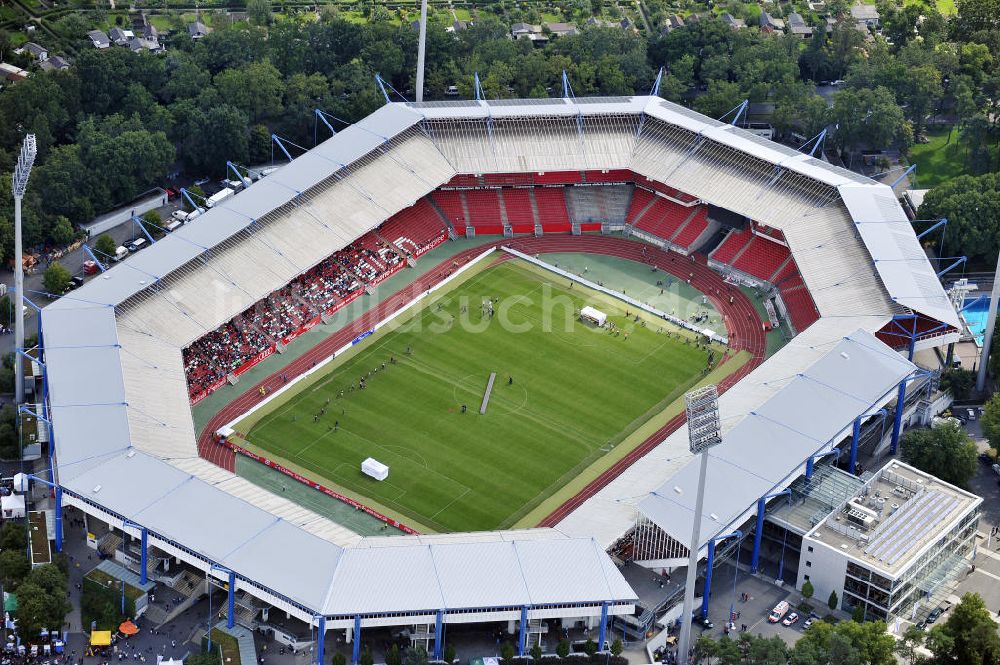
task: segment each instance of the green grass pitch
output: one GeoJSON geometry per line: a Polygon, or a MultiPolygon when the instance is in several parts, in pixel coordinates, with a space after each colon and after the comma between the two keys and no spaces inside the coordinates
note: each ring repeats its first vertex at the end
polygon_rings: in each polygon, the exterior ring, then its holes
{"type": "Polygon", "coordinates": [[[236,426],[252,445],[323,483],[343,488],[421,528],[440,532],[507,528],[693,385],[707,364],[709,350],[650,317],[648,328],[627,317],[624,305],[520,262],[511,261],[483,270],[428,305],[393,330],[379,336],[304,385],[296,394],[236,426]],[[606,312],[622,332],[617,335],[577,321],[573,311],[589,303],[606,312]],[[360,473],[360,463],[370,455],[391,467],[388,479],[380,483],[360,473]],[[498,374],[485,416],[478,413],[490,372],[498,374]],[[483,313],[483,300],[497,298],[494,317],[483,313]],[[361,375],[366,376],[366,389],[358,388],[361,375]]]}

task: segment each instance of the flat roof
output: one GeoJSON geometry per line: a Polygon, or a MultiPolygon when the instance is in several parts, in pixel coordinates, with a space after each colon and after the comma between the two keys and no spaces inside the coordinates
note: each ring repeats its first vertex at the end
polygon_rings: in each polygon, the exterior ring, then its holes
{"type": "Polygon", "coordinates": [[[840,505],[805,536],[812,544],[835,549],[866,566],[892,578],[899,577],[933,545],[958,524],[960,520],[978,507],[984,499],[899,461],[890,461],[867,481],[858,493],[840,505]]]}

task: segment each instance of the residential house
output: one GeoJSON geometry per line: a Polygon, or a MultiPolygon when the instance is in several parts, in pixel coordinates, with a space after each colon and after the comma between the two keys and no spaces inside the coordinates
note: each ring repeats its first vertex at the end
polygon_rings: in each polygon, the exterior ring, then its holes
{"type": "Polygon", "coordinates": [[[524,23],[516,23],[511,26],[511,35],[513,39],[527,39],[533,41],[545,39],[540,25],[536,25],[524,23]]]}
{"type": "Polygon", "coordinates": [[[118,27],[114,27],[107,33],[110,41],[119,46],[124,46],[128,45],[129,41],[135,37],[134,31],[118,27]]]}
{"type": "Polygon", "coordinates": [[[746,23],[744,19],[736,18],[729,13],[724,13],[722,16],[722,21],[732,29],[734,30],[738,30],[746,28],[746,23]]]}
{"type": "Polygon", "coordinates": [[[0,80],[4,80],[12,82],[19,81],[25,79],[29,76],[29,72],[9,63],[0,62],[0,80]]]}
{"type": "Polygon", "coordinates": [[[673,14],[666,19],[665,24],[661,32],[664,33],[669,33],[676,29],[684,27],[685,25],[684,19],[678,14],[673,14]]]}
{"type": "Polygon", "coordinates": [[[556,36],[575,35],[579,32],[575,24],[569,23],[554,22],[552,23],[546,23],[544,26],[551,34],[556,36]]]}
{"type": "Polygon", "coordinates": [[[148,22],[143,29],[143,37],[148,40],[153,41],[159,42],[160,36],[158,31],[154,25],[148,22]]]}
{"type": "Polygon", "coordinates": [[[100,30],[92,30],[88,32],[88,36],[91,41],[93,46],[98,49],[106,49],[111,46],[111,42],[107,34],[100,30]]]}
{"type": "Polygon", "coordinates": [[[700,14],[696,13],[689,15],[685,22],[690,25],[691,24],[700,22],[701,18],[700,14]]]}
{"type": "Polygon", "coordinates": [[[187,25],[188,32],[191,39],[196,40],[201,39],[209,34],[212,31],[199,20],[187,25]]]}
{"type": "Polygon", "coordinates": [[[57,71],[65,70],[70,68],[70,63],[61,56],[52,56],[45,61],[40,63],[40,68],[44,71],[57,71]]]}
{"type": "Polygon", "coordinates": [[[143,37],[134,37],[128,42],[127,46],[131,51],[136,52],[147,50],[151,52],[158,52],[162,50],[162,47],[158,41],[153,40],[149,40],[143,37]]]}
{"type": "Polygon", "coordinates": [[[775,18],[765,11],[761,11],[760,20],[759,24],[762,32],[771,33],[784,32],[785,28],[785,22],[781,19],[775,18]]]}
{"type": "Polygon", "coordinates": [[[862,24],[866,27],[876,28],[879,24],[880,16],[876,5],[860,4],[856,4],[851,7],[850,11],[852,19],[858,24],[862,24]]]}
{"type": "Polygon", "coordinates": [[[807,24],[801,15],[793,12],[788,15],[788,26],[790,34],[794,35],[804,40],[810,38],[813,33],[813,28],[807,24]]]}
{"type": "Polygon", "coordinates": [[[454,20],[451,28],[451,32],[458,32],[466,30],[474,24],[466,21],[454,20]]]}
{"type": "Polygon", "coordinates": [[[15,53],[20,54],[26,53],[39,62],[43,62],[49,58],[48,53],[46,48],[34,42],[27,42],[20,48],[15,50],[15,53]]]}

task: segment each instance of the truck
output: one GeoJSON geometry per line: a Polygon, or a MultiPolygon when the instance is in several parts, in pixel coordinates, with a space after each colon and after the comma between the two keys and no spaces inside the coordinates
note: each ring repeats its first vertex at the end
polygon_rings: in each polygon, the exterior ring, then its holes
{"type": "Polygon", "coordinates": [[[174,220],[182,224],[184,224],[199,216],[202,213],[198,210],[187,212],[183,210],[176,210],[170,215],[174,220]]]}
{"type": "Polygon", "coordinates": [[[768,617],[768,621],[771,623],[777,623],[788,613],[790,606],[787,601],[781,601],[774,607],[768,617]]]}
{"type": "Polygon", "coordinates": [[[237,193],[232,189],[227,187],[221,190],[207,199],[205,204],[207,208],[211,208],[221,203],[237,193]]]}

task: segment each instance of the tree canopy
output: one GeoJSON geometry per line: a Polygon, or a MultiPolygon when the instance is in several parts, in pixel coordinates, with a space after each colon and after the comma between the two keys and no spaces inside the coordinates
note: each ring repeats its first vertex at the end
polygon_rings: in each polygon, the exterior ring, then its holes
{"type": "Polygon", "coordinates": [[[928,429],[912,429],[905,433],[900,441],[900,452],[904,461],[944,481],[962,487],[967,487],[969,481],[976,471],[976,446],[965,430],[954,422],[947,422],[928,429]]]}

